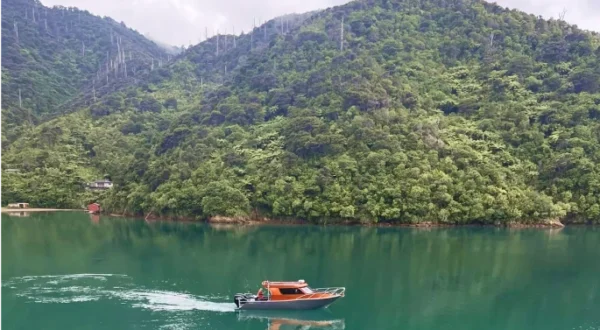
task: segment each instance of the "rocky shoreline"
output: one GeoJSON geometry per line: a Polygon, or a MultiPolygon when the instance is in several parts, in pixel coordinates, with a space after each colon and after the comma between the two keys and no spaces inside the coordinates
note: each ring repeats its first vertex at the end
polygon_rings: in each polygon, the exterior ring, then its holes
{"type": "MultiPolygon", "coordinates": [[[[549,219],[538,222],[518,222],[514,221],[503,223],[504,222],[488,223],[469,223],[463,224],[441,223],[426,221],[418,223],[374,223],[355,221],[339,221],[317,222],[311,222],[299,219],[282,219],[262,217],[234,217],[216,216],[205,219],[193,218],[195,217],[158,216],[149,214],[143,218],[147,221],[168,221],[191,222],[203,222],[215,225],[245,226],[264,225],[314,225],[337,226],[389,227],[428,228],[473,227],[523,228],[545,228],[552,229],[563,228],[566,226],[559,219],[549,219]]],[[[139,216],[128,214],[121,214],[111,213],[110,216],[139,218],[139,216]]],[[[588,225],[584,223],[580,224],[576,223],[574,224],[566,223],[567,226],[574,225],[588,225]]]]}

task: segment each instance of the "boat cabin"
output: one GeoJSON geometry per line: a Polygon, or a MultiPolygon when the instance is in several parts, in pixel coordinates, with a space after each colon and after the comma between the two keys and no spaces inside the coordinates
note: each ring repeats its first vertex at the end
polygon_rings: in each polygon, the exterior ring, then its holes
{"type": "Polygon", "coordinates": [[[296,282],[283,282],[263,281],[262,286],[257,295],[265,300],[286,300],[302,298],[314,298],[319,297],[322,295],[313,291],[303,279],[296,282]],[[262,292],[264,288],[267,292],[262,292]]]}

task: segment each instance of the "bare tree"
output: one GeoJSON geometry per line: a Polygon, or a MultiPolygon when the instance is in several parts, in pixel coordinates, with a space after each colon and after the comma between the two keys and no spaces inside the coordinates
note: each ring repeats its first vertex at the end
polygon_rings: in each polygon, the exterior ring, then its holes
{"type": "Polygon", "coordinates": [[[121,45],[120,41],[121,39],[118,35],[117,40],[117,63],[120,63],[121,61],[121,45]]]}
{"type": "Polygon", "coordinates": [[[559,20],[564,21],[567,11],[566,7],[565,9],[564,7],[563,9],[559,14],[559,20]]]}
{"type": "Polygon", "coordinates": [[[216,54],[218,57],[219,53],[219,32],[217,28],[216,46],[216,54]]]}
{"type": "Polygon", "coordinates": [[[251,37],[250,43],[250,47],[252,50],[253,46],[253,35],[256,28],[256,18],[254,18],[253,24],[253,28],[251,32],[250,33],[250,39],[251,37]]]}
{"type": "Polygon", "coordinates": [[[82,57],[86,56],[85,55],[85,45],[83,41],[82,42],[82,57]]]}
{"type": "Polygon", "coordinates": [[[236,39],[235,30],[235,26],[232,26],[233,41],[233,45],[235,49],[236,47],[236,39]]]}
{"type": "Polygon", "coordinates": [[[343,51],[344,41],[344,18],[342,15],[341,25],[340,42],[340,50],[343,51]]]}
{"type": "Polygon", "coordinates": [[[14,20],[14,29],[16,41],[17,44],[19,44],[19,39],[18,26],[16,20],[14,20]]]}
{"type": "Polygon", "coordinates": [[[22,99],[21,94],[21,90],[19,87],[18,91],[19,101],[19,107],[22,108],[22,99]]]}

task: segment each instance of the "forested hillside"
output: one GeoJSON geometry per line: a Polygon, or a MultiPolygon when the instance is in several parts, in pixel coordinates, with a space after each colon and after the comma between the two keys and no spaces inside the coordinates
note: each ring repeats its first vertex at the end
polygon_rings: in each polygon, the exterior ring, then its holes
{"type": "Polygon", "coordinates": [[[61,114],[67,113],[74,109],[70,102],[75,97],[88,93],[90,99],[113,90],[114,82],[130,80],[146,71],[150,71],[154,61],[156,66],[161,61],[166,62],[169,57],[163,49],[136,32],[109,18],[100,18],[80,9],[60,7],[48,8],[36,0],[3,0],[2,5],[2,139],[4,144],[11,142],[23,129],[61,114]]]}
{"type": "Polygon", "coordinates": [[[134,87],[125,86],[75,113],[45,123],[12,144],[2,159],[4,168],[20,168],[22,173],[3,175],[2,201],[25,200],[40,206],[77,206],[96,198],[108,209],[116,212],[204,218],[217,215],[249,217],[254,215],[322,221],[481,223],[534,222],[557,217],[566,222],[600,222],[600,37],[561,21],[543,19],[481,1],[459,0],[427,0],[411,1],[372,0],[356,2],[307,15],[278,18],[240,37],[218,36],[185,51],[177,60],[151,73],[134,87]],[[113,179],[116,188],[99,197],[85,192],[81,183],[104,175],[113,179]]]}

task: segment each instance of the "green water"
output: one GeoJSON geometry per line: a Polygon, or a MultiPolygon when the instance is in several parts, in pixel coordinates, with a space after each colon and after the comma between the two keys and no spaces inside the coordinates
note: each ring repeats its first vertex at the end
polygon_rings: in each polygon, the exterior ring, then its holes
{"type": "Polygon", "coordinates": [[[104,217],[99,220],[82,213],[47,213],[20,217],[2,216],[2,329],[269,329],[301,329],[297,326],[278,326],[282,320],[294,320],[321,329],[600,329],[600,230],[596,228],[566,228],[559,231],[482,228],[422,229],[274,226],[246,228],[216,228],[201,224],[154,222],[104,217]],[[255,292],[262,280],[295,280],[302,278],[314,287],[345,286],[347,295],[324,311],[269,314],[235,312],[231,297],[236,292],[255,292]]]}

